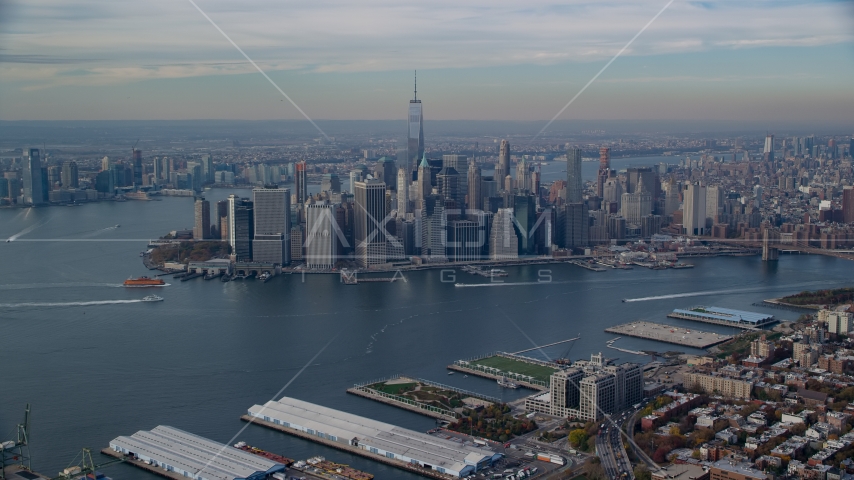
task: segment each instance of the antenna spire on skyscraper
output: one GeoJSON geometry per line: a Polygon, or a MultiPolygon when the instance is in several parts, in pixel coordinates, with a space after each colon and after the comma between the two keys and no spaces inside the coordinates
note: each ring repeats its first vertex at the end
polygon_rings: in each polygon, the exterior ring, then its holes
{"type": "Polygon", "coordinates": [[[414,100],[417,100],[417,70],[415,70],[415,76],[414,74],[415,79],[414,86],[414,100]]]}

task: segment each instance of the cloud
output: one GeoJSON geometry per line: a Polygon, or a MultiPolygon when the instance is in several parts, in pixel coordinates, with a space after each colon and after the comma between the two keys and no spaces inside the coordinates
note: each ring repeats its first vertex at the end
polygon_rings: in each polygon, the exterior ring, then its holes
{"type": "Polygon", "coordinates": [[[44,55],[10,54],[6,54],[0,53],[0,63],[12,63],[35,64],[80,64],[84,63],[88,64],[98,61],[93,59],[82,59],[44,55]]]}
{"type": "MultiPolygon", "coordinates": [[[[390,0],[321,0],[310,2],[271,0],[197,0],[200,7],[266,71],[293,70],[311,72],[366,72],[423,69],[517,66],[602,61],[614,55],[665,3],[660,1],[612,0],[559,3],[554,0],[460,0],[412,1],[390,0]]],[[[154,0],[135,2],[34,0],[10,3],[7,20],[0,25],[0,42],[7,50],[0,57],[0,80],[27,81],[29,89],[68,85],[100,85],[159,78],[237,74],[252,71],[229,43],[185,0],[154,0]]],[[[623,54],[627,56],[661,55],[701,51],[772,47],[814,47],[852,41],[848,11],[838,2],[760,0],[752,1],[677,1],[623,54]]]]}

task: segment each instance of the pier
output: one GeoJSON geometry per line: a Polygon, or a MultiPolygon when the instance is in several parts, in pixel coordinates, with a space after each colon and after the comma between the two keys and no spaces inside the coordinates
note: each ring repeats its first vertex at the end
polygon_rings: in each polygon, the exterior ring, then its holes
{"type": "Polygon", "coordinates": [[[188,273],[181,277],[179,281],[183,282],[196,278],[204,276],[204,273],[194,272],[192,273],[188,273]]]}
{"type": "Polygon", "coordinates": [[[586,269],[591,271],[598,272],[602,272],[606,271],[606,269],[595,265],[591,265],[590,263],[578,260],[575,260],[567,262],[569,263],[586,269]]]}
{"type": "MultiPolygon", "coordinates": [[[[168,471],[163,468],[150,464],[148,464],[141,460],[120,453],[108,447],[101,450],[102,454],[122,460],[127,463],[156,475],[174,480],[187,480],[188,477],[173,471],[168,471]]],[[[313,473],[307,472],[303,469],[289,468],[294,471],[289,473],[299,472],[302,477],[308,480],[333,480],[343,478],[341,477],[333,477],[330,475],[318,475],[318,473],[313,473]]]]}
{"type": "Polygon", "coordinates": [[[463,360],[458,360],[447,366],[448,369],[495,380],[509,379],[520,386],[539,391],[548,390],[551,375],[560,369],[560,365],[504,352],[496,352],[463,360]]]}
{"type": "Polygon", "coordinates": [[[626,353],[637,355],[651,355],[645,352],[632,350],[614,346],[613,344],[622,337],[617,337],[613,339],[606,342],[607,349],[608,348],[614,349],[626,353]]]}
{"type": "Polygon", "coordinates": [[[499,269],[492,268],[484,270],[484,269],[470,265],[462,266],[463,271],[470,274],[477,275],[489,278],[502,277],[506,277],[509,275],[506,271],[499,269]]]}
{"type": "Polygon", "coordinates": [[[354,446],[340,442],[330,440],[314,435],[310,435],[302,431],[247,415],[241,415],[241,420],[252,423],[285,433],[297,437],[360,456],[413,473],[438,480],[451,480],[459,478],[451,475],[444,474],[432,469],[427,469],[414,464],[390,458],[383,455],[371,453],[370,451],[354,446]]]}
{"type": "Polygon", "coordinates": [[[758,330],[766,326],[777,323],[777,320],[771,315],[761,313],[751,312],[729,309],[718,307],[697,306],[689,309],[676,309],[671,313],[667,315],[670,318],[674,318],[701,322],[739,328],[747,330],[758,330]]]}
{"type": "Polygon", "coordinates": [[[768,308],[773,308],[793,311],[801,313],[810,312],[815,312],[821,309],[822,305],[803,305],[803,306],[786,303],[781,299],[767,299],[762,301],[762,303],[753,303],[753,305],[768,308]]]}
{"type": "Polygon", "coordinates": [[[400,273],[396,273],[393,277],[366,277],[358,278],[358,272],[353,272],[342,270],[340,274],[341,283],[348,285],[356,285],[360,283],[392,283],[398,281],[407,282],[406,278],[400,273]]]}
{"type": "Polygon", "coordinates": [[[393,377],[357,384],[346,390],[349,393],[441,420],[452,422],[457,420],[460,415],[450,407],[450,399],[453,395],[465,404],[467,399],[475,399],[475,403],[484,404],[496,404],[501,403],[500,399],[422,379],[397,375],[393,377]],[[421,389],[426,393],[440,398],[437,403],[442,404],[442,400],[446,400],[447,408],[442,408],[418,399],[417,395],[412,395],[416,391],[384,391],[377,388],[393,385],[414,385],[416,390],[421,389]]]}
{"type": "Polygon", "coordinates": [[[577,340],[581,337],[579,336],[565,340],[559,341],[544,345],[534,347],[512,353],[512,355],[516,355],[527,352],[537,350],[548,347],[577,340]]]}
{"type": "Polygon", "coordinates": [[[650,322],[638,321],[606,328],[605,332],[645,339],[654,340],[667,343],[703,349],[729,341],[733,336],[714,333],[650,322]]]}
{"type": "Polygon", "coordinates": [[[492,379],[497,381],[505,377],[512,379],[512,381],[520,386],[533,390],[542,391],[547,391],[548,387],[544,385],[540,385],[516,378],[505,375],[492,373],[482,370],[478,370],[464,366],[455,363],[447,366],[447,369],[471,375],[479,376],[485,378],[492,379]]]}
{"type": "Polygon", "coordinates": [[[147,464],[141,460],[130,457],[117,452],[111,448],[103,448],[101,453],[115,458],[124,460],[127,463],[159,476],[175,480],[185,480],[188,478],[175,472],[171,472],[159,467],[153,465],[147,464]]]}

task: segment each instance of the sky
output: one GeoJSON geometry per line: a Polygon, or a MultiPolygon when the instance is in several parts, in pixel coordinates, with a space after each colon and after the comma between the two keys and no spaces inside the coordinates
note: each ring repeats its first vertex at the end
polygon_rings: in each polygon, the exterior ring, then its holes
{"type": "Polygon", "coordinates": [[[413,91],[413,71],[418,70],[418,97],[423,100],[426,119],[549,121],[652,20],[656,18],[559,117],[563,119],[658,119],[768,121],[791,118],[810,123],[854,125],[854,1],[739,0],[709,1],[675,0],[655,18],[669,0],[582,0],[578,1],[520,0],[317,0],[312,2],[287,0],[147,0],[143,1],[31,0],[0,0],[0,120],[237,119],[299,119],[305,117],[205,18],[205,14],[312,119],[403,119],[413,91]]]}

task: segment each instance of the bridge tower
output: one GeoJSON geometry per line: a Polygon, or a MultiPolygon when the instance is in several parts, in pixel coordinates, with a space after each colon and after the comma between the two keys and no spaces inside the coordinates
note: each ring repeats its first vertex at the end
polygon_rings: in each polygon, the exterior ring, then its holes
{"type": "Polygon", "coordinates": [[[762,261],[777,261],[779,257],[779,250],[778,246],[780,243],[781,236],[778,230],[770,228],[766,228],[763,230],[762,251],[762,261]]]}

